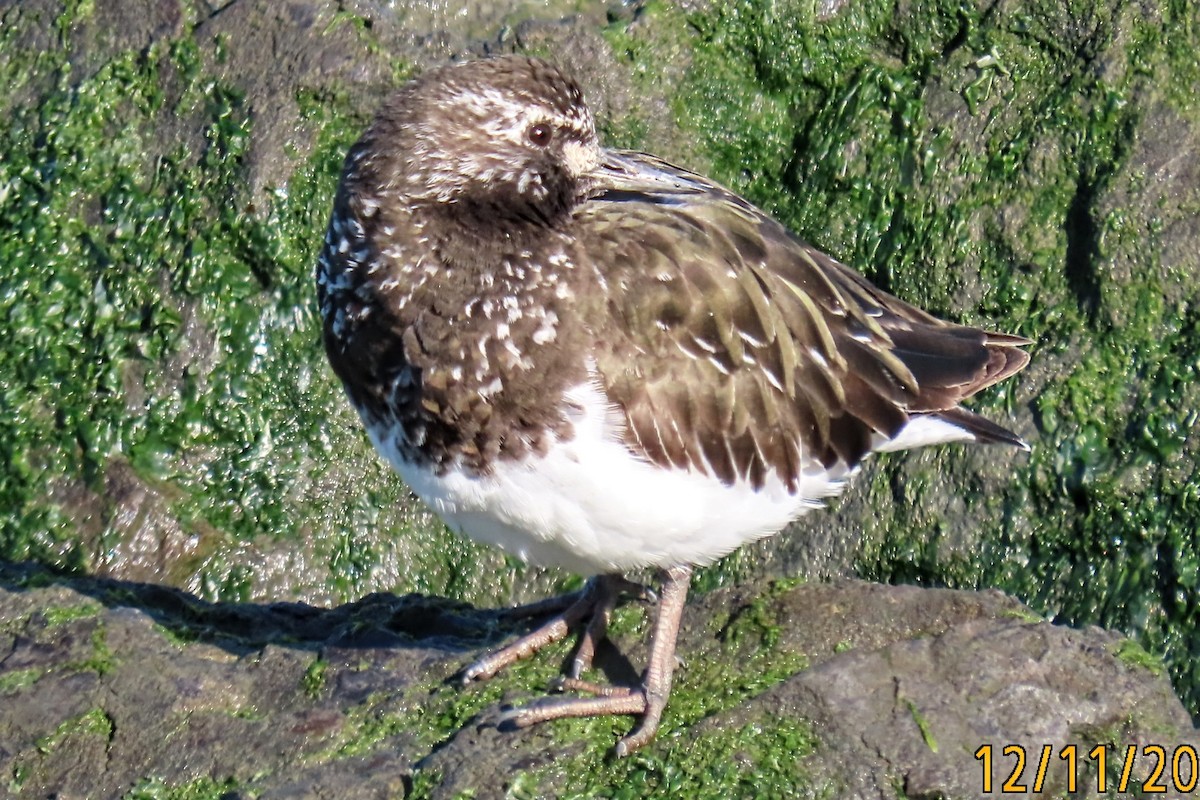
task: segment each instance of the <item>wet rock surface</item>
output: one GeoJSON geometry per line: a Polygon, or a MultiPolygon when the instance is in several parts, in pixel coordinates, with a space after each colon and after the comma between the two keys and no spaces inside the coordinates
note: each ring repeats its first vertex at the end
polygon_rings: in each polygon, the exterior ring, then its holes
{"type": "MultiPolygon", "coordinates": [[[[435,598],[381,595],[329,610],[298,604],[211,604],[169,588],[107,580],[59,578],[33,568],[0,567],[0,770],[14,797],[119,797],[157,785],[191,786],[208,779],[227,796],[380,798],[406,796],[417,782],[430,797],[503,797],[517,785],[546,798],[571,794],[555,773],[556,763],[597,747],[594,738],[574,740],[560,725],[513,732],[496,728],[499,702],[488,702],[443,732],[429,721],[482,687],[459,687],[450,679],[472,656],[515,629],[502,615],[435,598]]],[[[982,796],[982,767],[973,754],[983,744],[994,746],[992,785],[1005,781],[1013,765],[999,751],[1012,743],[1033,754],[1075,742],[1084,753],[1101,742],[1200,746],[1200,737],[1163,676],[1120,656],[1123,638],[1100,630],[1076,631],[1044,622],[1004,595],[841,582],[792,586],[758,585],[700,595],[688,608],[680,641],[680,681],[687,685],[693,654],[702,654],[743,614],[770,617],[776,629],[772,647],[799,656],[809,665],[753,698],[671,733],[677,747],[693,739],[786,717],[808,721],[819,743],[814,752],[796,755],[796,785],[842,797],[961,797],[982,796]]],[[[500,676],[504,701],[518,702],[537,696],[540,686],[500,676]]],[[[637,637],[619,636],[609,664],[641,663],[637,637]]],[[[1056,761],[1047,773],[1046,797],[1064,790],[1066,773],[1056,761]]],[[[1140,759],[1132,774],[1142,780],[1151,761],[1140,759]]]]}
{"type": "MultiPolygon", "coordinates": [[[[1006,595],[858,583],[768,584],[762,576],[867,574],[883,579],[1008,586],[1066,621],[1106,616],[1170,653],[1176,686],[1199,686],[1194,505],[1197,387],[1197,118],[1169,58],[1144,44],[1161,38],[1187,49],[1189,34],[1158,31],[1168,4],[1098,4],[1077,20],[1007,2],[988,7],[1005,24],[946,22],[943,40],[884,42],[870,59],[803,46],[785,11],[765,28],[785,44],[738,32],[754,80],[696,60],[693,43],[723,41],[714,4],[591,4],[303,2],[52,2],[0,2],[1,62],[23,52],[31,63],[0,95],[0,109],[19,120],[5,146],[41,160],[0,173],[0,209],[25,238],[34,216],[66,219],[43,250],[2,250],[15,271],[39,269],[27,296],[5,284],[6,313],[34,307],[51,343],[30,348],[24,328],[5,329],[3,392],[9,514],[0,537],[6,555],[109,576],[86,579],[0,561],[0,791],[19,797],[475,797],[694,796],[757,793],[857,798],[984,796],[979,746],[991,745],[993,797],[1016,764],[1002,749],[1020,744],[1029,758],[1019,782],[1032,788],[1042,747],[1053,752],[1042,795],[1064,792],[1063,746],[1078,744],[1082,794],[1098,785],[1091,748],[1108,742],[1113,785],[1127,745],[1198,746],[1196,730],[1158,663],[1114,632],[1049,624],[1006,595]],[[647,752],[615,765],[602,756],[628,721],[568,722],[515,733],[495,727],[499,707],[539,696],[569,652],[563,647],[485,685],[460,689],[451,678],[472,656],[521,629],[510,619],[445,597],[500,603],[540,597],[563,576],[519,569],[491,553],[458,545],[375,461],[325,368],[311,319],[308,280],[341,153],[385,93],[410,73],[452,57],[512,50],[559,56],[581,77],[610,142],[641,147],[722,178],[798,224],[905,296],[961,318],[974,310],[1039,339],[1032,366],[1003,405],[1035,453],[939,450],[867,467],[833,514],[814,515],[707,574],[684,619],[679,680],[661,737],[647,752]],[[137,141],[110,164],[121,180],[55,183],[69,162],[94,159],[83,143],[54,138],[74,111],[103,89],[131,107],[82,120],[103,141],[137,141]],[[744,113],[765,125],[811,113],[798,87],[826,92],[805,122],[740,139],[733,118],[701,142],[675,120],[744,113]],[[87,427],[105,408],[71,412],[80,395],[116,397],[118,437],[87,427]],[[881,267],[927,249],[956,276],[943,293],[924,294],[942,273],[923,263],[881,267]],[[798,196],[827,192],[820,218],[763,191],[762,181],[798,196]],[[122,296],[118,275],[153,273],[160,294],[122,296]],[[191,203],[201,207],[178,231],[139,226],[191,203]],[[882,140],[864,117],[913,150],[870,162],[882,140]],[[130,184],[165,190],[123,218],[130,184]],[[178,317],[159,352],[148,335],[165,308],[178,317]],[[132,256],[142,242],[175,236],[179,251],[132,256]],[[38,307],[59,274],[83,288],[38,307]],[[673,87],[709,70],[714,82],[679,98],[673,87]],[[337,601],[390,586],[421,587],[427,594],[372,594],[351,603],[337,601]],[[845,56],[847,83],[829,83],[826,59],[845,56]],[[1046,63],[1057,93],[1027,95],[1046,63]],[[196,255],[226,247],[242,272],[196,255]],[[1059,54],[1020,71],[1022,48],[1059,54]],[[85,366],[118,362],[117,379],[84,374],[85,366]],[[82,325],[92,344],[54,350],[82,325]],[[981,189],[976,172],[1019,164],[981,189]],[[858,241],[883,242],[884,254],[854,252],[858,241]],[[83,241],[60,265],[46,255],[83,241]],[[947,229],[920,228],[921,219],[946,217],[947,229]],[[228,364],[261,346],[262,361],[228,364]],[[896,168],[900,187],[874,178],[896,168]],[[754,159],[775,146],[779,164],[754,159]]],[[[608,679],[631,682],[644,662],[645,615],[634,608],[599,661],[608,679]]],[[[860,24],[866,41],[895,10],[850,2],[820,4],[819,19],[860,24]]],[[[1139,753],[1130,779],[1145,779],[1155,760],[1139,753]]]]}

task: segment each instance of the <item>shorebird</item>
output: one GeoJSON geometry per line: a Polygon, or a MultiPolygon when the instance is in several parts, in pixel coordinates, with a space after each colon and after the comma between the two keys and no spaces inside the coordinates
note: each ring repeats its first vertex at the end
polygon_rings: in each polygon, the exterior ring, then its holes
{"type": "Polygon", "coordinates": [[[506,57],[449,66],[425,73],[392,96],[348,154],[315,275],[328,357],[377,450],[451,529],[527,561],[596,576],[544,625],[464,669],[464,681],[481,680],[579,627],[581,639],[563,685],[577,696],[548,699],[507,712],[505,721],[516,728],[570,715],[629,714],[640,719],[615,750],[626,755],[653,738],[671,690],[676,639],[693,569],[778,530],[839,492],[869,453],[955,441],[1025,445],[1016,435],[959,405],[964,399],[1016,373],[1028,362],[1025,338],[943,321],[876,288],[857,273],[802,241],[752,204],[707,178],[646,154],[604,148],[578,83],[541,59],[506,57]],[[651,567],[662,579],[648,662],[640,686],[602,686],[583,680],[616,603],[642,589],[622,576],[651,567]]]}

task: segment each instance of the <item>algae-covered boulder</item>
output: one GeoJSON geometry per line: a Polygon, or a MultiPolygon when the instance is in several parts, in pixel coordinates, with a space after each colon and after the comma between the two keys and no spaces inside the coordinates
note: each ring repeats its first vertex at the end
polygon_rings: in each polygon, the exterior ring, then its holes
{"type": "MultiPolygon", "coordinates": [[[[654,745],[628,759],[605,758],[626,719],[573,720],[515,733],[497,728],[499,703],[528,701],[549,684],[570,651],[565,644],[483,686],[463,688],[452,677],[471,655],[513,627],[504,615],[429,596],[378,594],[329,610],[296,603],[210,603],[170,588],[102,579],[60,578],[35,569],[0,569],[0,773],[16,797],[361,798],[426,797],[893,797],[974,797],[1010,778],[1018,762],[1006,748],[1021,747],[1033,765],[1046,746],[1056,757],[1039,784],[1048,797],[1064,792],[1072,779],[1059,754],[1073,747],[1079,758],[1075,786],[1097,788],[1094,748],[1107,747],[1114,789],[1129,759],[1128,786],[1140,786],[1153,774],[1153,754],[1141,748],[1163,745],[1169,758],[1200,746],[1200,738],[1155,660],[1120,635],[1053,626],[1000,592],[955,591],[840,581],[832,584],[762,583],[707,593],[687,608],[679,641],[682,657],[669,714],[654,745]]],[[[600,651],[600,666],[612,680],[633,679],[648,626],[640,609],[625,609],[612,626],[617,646],[600,651]]],[[[1016,777],[1031,787],[1038,772],[1032,765],[1016,777]]],[[[1163,786],[1174,791],[1176,775],[1168,770],[1163,786]]]]}
{"type": "MultiPolygon", "coordinates": [[[[1200,12],[1187,2],[825,3],[752,1],[701,3],[138,2],[0,2],[0,507],[0,785],[21,796],[319,795],[332,785],[349,796],[648,795],[831,792],[836,796],[968,796],[983,789],[977,748],[992,743],[996,790],[1008,775],[1003,746],[1120,746],[1195,742],[1186,714],[1200,715],[1200,560],[1196,417],[1200,402],[1200,65],[1200,12]],[[344,153],[387,91],[424,67],[456,57],[514,50],[556,58],[580,76],[609,143],[650,150],[726,183],[889,291],[945,317],[1033,338],[1031,368],[973,406],[1019,430],[1032,453],[955,446],[878,459],[832,507],[699,573],[681,644],[680,681],[659,741],[637,759],[611,764],[600,757],[625,720],[564,723],[513,735],[488,724],[497,702],[531,697],[560,666],[553,655],[466,693],[443,683],[470,654],[521,627],[509,617],[463,606],[500,607],[578,585],[580,577],[526,568],[450,535],[373,454],[322,355],[310,276],[344,153]],[[1033,610],[985,592],[768,582],[801,576],[1006,592],[1033,610]],[[949,597],[958,609],[935,622],[928,615],[949,597]]],[[[626,610],[607,666],[619,680],[640,669],[643,612],[626,610]]]]}

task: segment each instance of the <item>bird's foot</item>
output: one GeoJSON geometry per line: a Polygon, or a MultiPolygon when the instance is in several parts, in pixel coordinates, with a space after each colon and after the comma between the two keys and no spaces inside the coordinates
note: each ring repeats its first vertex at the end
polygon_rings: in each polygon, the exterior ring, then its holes
{"type": "Polygon", "coordinates": [[[531,656],[539,650],[562,639],[584,619],[589,620],[580,635],[579,644],[569,670],[570,677],[577,678],[591,667],[597,647],[607,636],[607,627],[612,611],[624,595],[646,600],[656,599],[654,593],[646,587],[617,575],[603,575],[593,578],[582,590],[506,611],[506,616],[527,617],[553,613],[552,617],[539,627],[504,647],[486,655],[464,669],[460,674],[463,684],[490,678],[513,663],[531,656]]]}
{"type": "MultiPolygon", "coordinates": [[[[618,758],[632,753],[653,739],[658,730],[673,680],[675,645],[691,573],[687,566],[665,570],[662,595],[650,649],[649,660],[642,684],[635,687],[607,686],[581,680],[579,676],[590,667],[596,644],[604,637],[609,616],[620,594],[629,587],[628,582],[603,575],[596,583],[603,582],[589,606],[576,616],[578,621],[588,609],[592,611],[592,617],[582,634],[579,648],[567,675],[556,681],[554,688],[560,691],[574,691],[594,695],[590,697],[548,698],[503,712],[499,721],[502,727],[523,728],[546,721],[565,718],[611,715],[635,715],[641,717],[632,731],[617,743],[613,752],[618,758]]],[[[577,608],[573,606],[542,628],[479,662],[471,670],[482,664],[493,673],[491,659],[503,656],[508,664],[528,654],[523,642],[560,623],[577,608]],[[512,655],[503,655],[514,649],[519,651],[512,655]]],[[[540,646],[557,639],[546,639],[540,646]]]]}
{"type": "Polygon", "coordinates": [[[577,680],[592,667],[598,647],[607,638],[607,632],[612,613],[622,598],[628,597],[645,602],[657,602],[657,595],[646,586],[629,580],[619,575],[609,575],[596,577],[596,597],[590,619],[580,635],[577,647],[569,669],[567,677],[572,680],[577,680]]]}
{"type": "Polygon", "coordinates": [[[607,684],[603,684],[563,675],[553,680],[549,688],[552,693],[564,693],[571,692],[596,696],[622,696],[637,690],[633,687],[607,684]]]}
{"type": "MultiPolygon", "coordinates": [[[[612,752],[618,757],[623,757],[639,749],[653,739],[658,730],[667,699],[661,687],[651,687],[648,682],[642,687],[607,687],[581,682],[576,688],[598,695],[594,697],[553,699],[547,698],[503,712],[499,720],[501,727],[523,728],[547,721],[567,718],[612,715],[638,715],[642,718],[630,733],[618,741],[612,752]]],[[[666,690],[668,694],[670,680],[668,676],[666,690]]],[[[572,679],[564,679],[569,684],[572,679]]]]}

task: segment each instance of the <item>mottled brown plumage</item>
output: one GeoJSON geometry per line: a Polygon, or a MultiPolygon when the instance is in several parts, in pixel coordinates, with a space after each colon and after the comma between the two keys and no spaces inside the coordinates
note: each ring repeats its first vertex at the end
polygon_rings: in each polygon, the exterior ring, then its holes
{"type": "Polygon", "coordinates": [[[1023,444],[1015,435],[960,406],[961,401],[1023,368],[1027,340],[942,321],[871,286],[861,276],[799,240],[762,212],[716,183],[648,155],[603,149],[577,84],[541,60],[505,58],[433,70],[397,92],[349,154],[316,274],[328,356],[379,450],[452,527],[528,560],[605,574],[546,627],[467,669],[466,679],[484,678],[590,616],[570,685],[594,690],[579,680],[624,585],[615,573],[651,565],[664,573],[663,603],[644,685],[514,713],[519,726],[555,717],[602,713],[639,713],[643,722],[620,746],[625,753],[652,738],[670,687],[674,641],[692,564],[709,562],[746,541],[771,533],[837,490],[870,451],[954,440],[1023,444]]]}
{"type": "MultiPolygon", "coordinates": [[[[731,193],[701,177],[641,154],[610,155],[598,184],[604,188],[580,211],[580,251],[602,255],[600,267],[608,284],[622,287],[609,304],[612,348],[598,363],[607,394],[628,414],[630,443],[658,464],[710,470],[727,483],[744,478],[759,486],[766,471],[774,470],[794,486],[806,452],[826,466],[857,465],[872,448],[873,437],[894,438],[913,415],[950,411],[968,396],[1015,373],[1028,362],[1024,339],[944,322],[871,286],[861,276],[790,235],[784,228],[731,193]],[[638,179],[647,167],[684,181],[676,193],[638,179]]],[[[987,441],[1020,442],[1015,436],[960,408],[952,418],[987,441]]]]}

